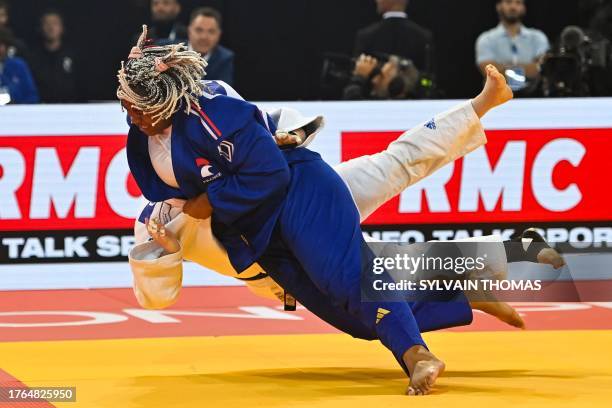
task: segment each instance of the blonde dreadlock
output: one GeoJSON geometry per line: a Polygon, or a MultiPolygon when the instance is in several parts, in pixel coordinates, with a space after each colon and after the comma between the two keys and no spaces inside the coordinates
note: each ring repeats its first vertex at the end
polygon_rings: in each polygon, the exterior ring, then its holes
{"type": "Polygon", "coordinates": [[[133,47],[127,63],[122,62],[121,67],[118,73],[119,85],[116,97],[127,102],[137,109],[150,116],[154,125],[170,117],[184,105],[186,113],[190,113],[192,104],[199,108],[198,97],[203,94],[201,80],[204,76],[207,63],[197,52],[188,50],[184,44],[180,44],[164,46],[145,46],[147,38],[147,26],[144,24],[142,33],[135,47],[133,47]]]}

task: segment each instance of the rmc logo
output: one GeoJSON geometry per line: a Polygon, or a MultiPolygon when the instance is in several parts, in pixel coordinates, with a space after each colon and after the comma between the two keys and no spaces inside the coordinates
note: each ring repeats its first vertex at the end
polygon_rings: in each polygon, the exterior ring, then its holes
{"type": "MultiPolygon", "coordinates": [[[[519,130],[487,131],[488,144],[463,158],[440,169],[422,180],[418,180],[394,199],[385,205],[368,220],[369,224],[428,224],[445,223],[602,220],[612,219],[612,215],[608,209],[612,194],[608,189],[601,188],[611,169],[605,152],[612,150],[612,129],[594,129],[574,130],[519,130]]],[[[342,160],[346,161],[366,154],[375,154],[383,150],[402,133],[396,132],[348,132],[342,134],[342,160]]],[[[422,159],[420,151],[415,148],[415,163],[404,163],[416,167],[422,159]]]]}

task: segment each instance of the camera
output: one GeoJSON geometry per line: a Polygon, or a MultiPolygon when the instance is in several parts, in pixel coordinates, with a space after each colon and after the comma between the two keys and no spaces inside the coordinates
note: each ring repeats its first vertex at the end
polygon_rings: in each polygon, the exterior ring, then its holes
{"type": "MultiPolygon", "coordinates": [[[[370,81],[381,73],[384,66],[391,61],[397,65],[397,74],[390,82],[386,89],[384,98],[393,99],[414,98],[431,97],[435,91],[435,86],[433,75],[425,71],[418,71],[412,60],[394,55],[375,53],[370,54],[378,60],[378,64],[368,79],[370,81]]],[[[350,83],[358,59],[342,54],[326,53],[324,57],[321,79],[321,83],[324,99],[341,99],[345,87],[350,83]]],[[[378,98],[383,97],[379,94],[378,98]]]]}
{"type": "Polygon", "coordinates": [[[544,96],[557,97],[599,96],[608,94],[611,90],[610,77],[612,66],[612,47],[608,40],[595,34],[593,37],[586,34],[584,30],[576,26],[568,26],[562,32],[559,43],[555,50],[547,55],[542,66],[542,88],[544,96]]]}

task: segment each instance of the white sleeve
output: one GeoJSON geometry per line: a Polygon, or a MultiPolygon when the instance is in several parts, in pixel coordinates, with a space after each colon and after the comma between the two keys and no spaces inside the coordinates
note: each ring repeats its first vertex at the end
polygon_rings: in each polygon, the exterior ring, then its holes
{"type": "Polygon", "coordinates": [[[162,309],[170,306],[176,302],[182,285],[184,241],[189,241],[192,229],[190,221],[181,211],[180,207],[173,207],[162,214],[159,210],[161,203],[146,204],[142,211],[141,217],[135,221],[135,240],[136,244],[131,250],[128,255],[129,264],[133,275],[133,290],[138,301],[141,306],[148,309],[162,309]],[[158,218],[164,222],[168,230],[173,232],[179,241],[180,247],[178,252],[171,254],[164,254],[164,250],[155,242],[151,240],[145,225],[140,219],[147,214],[158,218]]]}
{"type": "Polygon", "coordinates": [[[183,267],[182,268],[183,254],[182,247],[177,253],[163,255],[164,250],[155,241],[152,241],[137,245],[129,253],[129,262],[133,275],[133,289],[139,303],[143,308],[152,309],[161,309],[169,307],[176,302],[182,285],[183,267]]]}
{"type": "MultiPolygon", "coordinates": [[[[129,253],[129,261],[133,276],[133,289],[139,304],[143,307],[149,309],[163,309],[173,304],[178,298],[182,283],[183,268],[182,263],[184,258],[220,274],[236,278],[250,278],[261,274],[264,270],[256,263],[239,275],[232,267],[226,252],[212,234],[210,220],[197,220],[179,211],[172,210],[165,218],[157,216],[161,219],[172,219],[166,224],[166,228],[175,234],[180,244],[180,250],[175,253],[162,256],[164,250],[153,241],[149,241],[150,237],[145,225],[137,219],[135,223],[135,231],[136,245],[129,253]]],[[[272,278],[268,276],[261,279],[244,281],[251,292],[257,296],[282,302],[284,297],[284,291],[272,278]]]]}

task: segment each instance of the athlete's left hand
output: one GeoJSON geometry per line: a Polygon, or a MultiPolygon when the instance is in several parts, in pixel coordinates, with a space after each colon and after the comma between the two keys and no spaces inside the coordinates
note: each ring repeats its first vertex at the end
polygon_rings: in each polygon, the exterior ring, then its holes
{"type": "Polygon", "coordinates": [[[152,239],[165,250],[167,254],[172,254],[178,252],[180,249],[180,244],[177,238],[170,230],[166,229],[165,225],[157,218],[147,219],[146,218],[145,223],[148,232],[152,239]]]}

